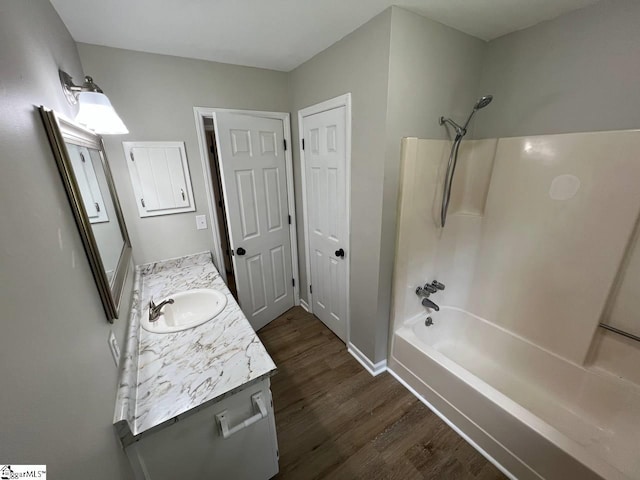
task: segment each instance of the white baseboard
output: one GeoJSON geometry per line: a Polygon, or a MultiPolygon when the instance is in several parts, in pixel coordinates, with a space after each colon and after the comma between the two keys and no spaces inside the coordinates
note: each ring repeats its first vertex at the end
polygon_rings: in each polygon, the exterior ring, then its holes
{"type": "Polygon", "coordinates": [[[305,300],[301,299],[300,300],[300,305],[305,311],[309,313],[310,311],[308,303],[305,300]]]}
{"type": "Polygon", "coordinates": [[[347,345],[348,351],[372,376],[376,376],[382,373],[387,370],[387,360],[382,360],[376,363],[371,362],[356,346],[349,342],[347,345]]]}
{"type": "Polygon", "coordinates": [[[387,368],[388,373],[390,374],[421,402],[432,411],[444,422],[492,464],[510,479],[517,480],[515,476],[510,472],[501,464],[497,461],[487,452],[453,423],[442,413],[429,402],[410,385],[395,372],[391,368],[387,368]]]}

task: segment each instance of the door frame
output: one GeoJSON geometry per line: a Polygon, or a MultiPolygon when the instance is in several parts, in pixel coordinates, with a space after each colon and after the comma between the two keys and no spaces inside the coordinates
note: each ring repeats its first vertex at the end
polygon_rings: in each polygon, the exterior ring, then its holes
{"type": "MultiPolygon", "coordinates": [[[[290,114],[283,112],[274,112],[206,107],[193,107],[204,180],[213,240],[214,250],[213,255],[217,265],[224,265],[224,259],[221,244],[221,233],[218,227],[218,219],[216,209],[213,203],[213,185],[212,172],[208,165],[209,159],[204,122],[204,118],[213,118],[219,171],[222,172],[218,126],[217,113],[229,113],[281,120],[283,124],[283,133],[287,146],[285,153],[286,182],[288,206],[291,222],[289,229],[291,248],[292,273],[294,280],[294,305],[300,305],[300,289],[299,274],[296,215],[294,191],[292,147],[291,135],[290,114]]],[[[226,283],[226,273],[222,267],[221,274],[226,283]]],[[[224,188],[222,193],[227,204],[226,192],[224,188]]]]}
{"type": "Polygon", "coordinates": [[[308,216],[307,193],[306,161],[302,141],[304,137],[304,118],[316,114],[341,107],[345,107],[345,147],[346,151],[345,174],[346,217],[347,225],[346,234],[347,252],[348,250],[346,269],[346,297],[347,301],[346,316],[346,345],[350,344],[350,295],[351,231],[351,142],[352,118],[351,93],[347,93],[322,102],[309,106],[298,111],[298,133],[299,143],[298,147],[301,163],[302,202],[303,216],[303,228],[305,251],[305,261],[307,276],[307,287],[308,301],[301,305],[309,312],[313,314],[313,296],[309,288],[311,284],[309,226],[308,216]]]}

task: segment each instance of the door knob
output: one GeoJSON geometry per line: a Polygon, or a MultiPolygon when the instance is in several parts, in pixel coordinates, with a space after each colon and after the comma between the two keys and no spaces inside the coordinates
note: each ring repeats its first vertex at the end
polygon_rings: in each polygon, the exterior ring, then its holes
{"type": "Polygon", "coordinates": [[[335,251],[336,258],[337,257],[339,257],[344,258],[345,254],[344,250],[341,247],[340,249],[335,251]]]}
{"type": "Polygon", "coordinates": [[[244,248],[240,247],[236,249],[236,254],[240,256],[241,256],[246,254],[246,250],[244,248]]]}

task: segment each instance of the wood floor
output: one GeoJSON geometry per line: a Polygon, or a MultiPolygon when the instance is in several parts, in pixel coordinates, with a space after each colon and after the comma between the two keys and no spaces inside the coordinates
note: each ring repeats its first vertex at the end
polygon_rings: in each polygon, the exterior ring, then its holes
{"type": "Polygon", "coordinates": [[[297,306],[259,331],[259,335],[278,367],[278,372],[272,379],[272,389],[280,456],[280,474],[275,478],[300,480],[315,479],[402,479],[504,479],[503,475],[391,376],[387,372],[374,378],[347,352],[344,344],[315,317],[297,306]]]}

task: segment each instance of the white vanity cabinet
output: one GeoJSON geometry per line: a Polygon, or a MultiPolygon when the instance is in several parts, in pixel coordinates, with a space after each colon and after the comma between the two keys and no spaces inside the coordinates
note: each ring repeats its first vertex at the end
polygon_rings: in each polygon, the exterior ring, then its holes
{"type": "Polygon", "coordinates": [[[144,435],[125,449],[138,479],[152,480],[199,479],[267,480],[278,473],[278,454],[275,424],[269,378],[267,377],[215,403],[178,416],[176,422],[144,435]]]}

